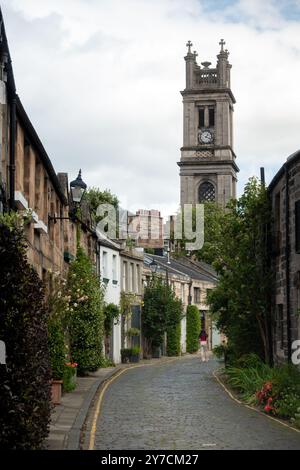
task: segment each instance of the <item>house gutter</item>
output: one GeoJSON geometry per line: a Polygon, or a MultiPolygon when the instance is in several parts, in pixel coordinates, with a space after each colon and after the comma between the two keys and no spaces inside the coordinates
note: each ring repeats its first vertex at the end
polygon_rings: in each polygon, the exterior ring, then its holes
{"type": "Polygon", "coordinates": [[[286,185],[285,192],[286,205],[285,212],[286,238],[285,249],[286,267],[285,271],[286,277],[286,304],[287,326],[287,332],[288,362],[291,362],[292,351],[291,346],[291,321],[290,298],[290,237],[289,233],[290,229],[290,224],[289,213],[290,209],[289,196],[289,180],[288,163],[285,166],[285,181],[286,185]]]}
{"type": "Polygon", "coordinates": [[[11,98],[10,109],[10,147],[9,178],[9,206],[11,211],[15,210],[15,173],[16,169],[15,160],[16,152],[15,154],[16,148],[16,95],[14,91],[11,98]]]}

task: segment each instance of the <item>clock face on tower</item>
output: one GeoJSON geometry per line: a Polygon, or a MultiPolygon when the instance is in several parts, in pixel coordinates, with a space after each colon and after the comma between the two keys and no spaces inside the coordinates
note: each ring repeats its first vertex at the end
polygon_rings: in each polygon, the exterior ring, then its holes
{"type": "Polygon", "coordinates": [[[207,130],[203,130],[205,131],[200,132],[199,137],[199,142],[203,144],[208,144],[212,142],[213,140],[213,136],[211,132],[212,131],[207,130]]]}

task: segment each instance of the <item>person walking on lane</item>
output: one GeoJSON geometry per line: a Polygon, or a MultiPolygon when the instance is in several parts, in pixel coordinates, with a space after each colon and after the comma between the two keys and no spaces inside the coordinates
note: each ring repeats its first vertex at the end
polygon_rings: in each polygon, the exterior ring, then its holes
{"type": "Polygon", "coordinates": [[[199,339],[200,347],[202,362],[208,362],[209,358],[208,360],[208,336],[205,330],[203,329],[202,329],[199,335],[199,339]]]}

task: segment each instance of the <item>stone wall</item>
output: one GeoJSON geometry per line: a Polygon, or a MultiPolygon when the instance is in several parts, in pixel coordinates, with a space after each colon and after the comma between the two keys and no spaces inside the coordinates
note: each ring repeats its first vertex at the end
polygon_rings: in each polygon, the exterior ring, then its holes
{"type": "Polygon", "coordinates": [[[273,214],[272,237],[272,266],[274,274],[274,285],[272,303],[273,337],[273,346],[275,362],[279,363],[287,360],[289,356],[289,348],[291,348],[293,341],[300,339],[300,317],[299,313],[300,305],[300,253],[296,253],[296,222],[295,205],[297,201],[300,201],[300,151],[288,159],[286,163],[277,174],[270,185],[270,194],[272,205],[273,214]]]}

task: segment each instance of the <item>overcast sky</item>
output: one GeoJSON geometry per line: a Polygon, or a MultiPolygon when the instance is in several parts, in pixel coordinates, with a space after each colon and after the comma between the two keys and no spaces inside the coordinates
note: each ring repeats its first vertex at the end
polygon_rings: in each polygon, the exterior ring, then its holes
{"type": "Polygon", "coordinates": [[[180,92],[185,86],[185,43],[190,39],[198,53],[198,63],[209,60],[215,65],[220,38],[225,38],[232,65],[232,89],[237,101],[234,118],[235,148],[240,169],[238,191],[242,191],[244,185],[250,175],[259,175],[259,168],[264,165],[268,182],[288,156],[300,147],[300,0],[35,0],[3,0],[1,3],[10,47],[18,93],[57,171],[67,171],[72,179],[77,176],[78,168],[82,168],[83,178],[88,185],[110,190],[117,194],[123,206],[129,208],[160,208],[164,214],[175,210],[179,202],[179,169],[176,163],[180,158],[180,148],[182,144],[182,105],[180,92]]]}

